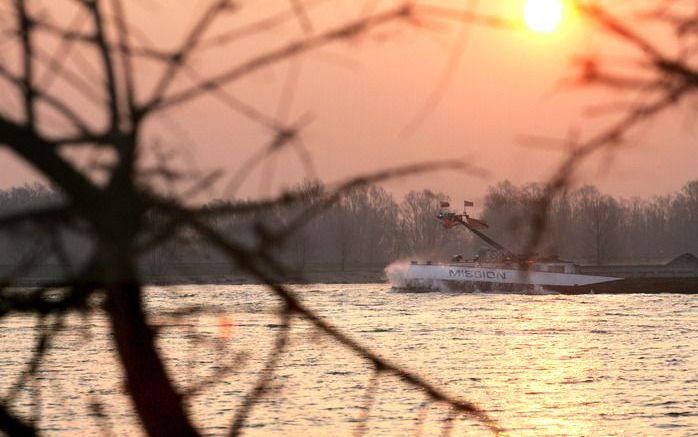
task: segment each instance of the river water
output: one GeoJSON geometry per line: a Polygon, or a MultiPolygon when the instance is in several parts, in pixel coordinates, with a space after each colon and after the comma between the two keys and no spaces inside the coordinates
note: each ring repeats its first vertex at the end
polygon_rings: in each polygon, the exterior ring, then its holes
{"type": "MultiPolygon", "coordinates": [[[[698,295],[521,295],[511,294],[395,293],[386,285],[338,285],[306,285],[294,287],[308,305],[336,325],[388,359],[422,375],[451,394],[477,403],[512,435],[698,435],[698,295]]],[[[241,400],[253,384],[279,328],[275,298],[261,286],[195,285],[149,288],[148,303],[170,371],[183,391],[219,372],[225,375],[189,398],[189,406],[198,426],[210,435],[224,435],[241,400]],[[196,305],[211,306],[206,314],[178,315],[177,310],[196,305]]],[[[40,412],[40,427],[51,435],[113,434],[138,436],[133,411],[123,393],[123,384],[103,315],[71,316],[40,368],[38,381],[18,394],[12,409],[21,413],[40,412]]],[[[293,323],[289,351],[283,355],[273,381],[273,391],[252,412],[245,435],[290,435],[337,436],[352,435],[366,409],[366,388],[372,376],[368,364],[297,319],[293,323]]],[[[424,404],[425,395],[391,376],[382,376],[378,381],[375,399],[368,413],[367,434],[381,436],[439,435],[449,412],[443,406],[424,404]]],[[[4,397],[30,355],[36,318],[14,317],[0,320],[0,388],[4,397]]],[[[452,435],[485,435],[487,431],[469,419],[456,420],[452,435]]]]}

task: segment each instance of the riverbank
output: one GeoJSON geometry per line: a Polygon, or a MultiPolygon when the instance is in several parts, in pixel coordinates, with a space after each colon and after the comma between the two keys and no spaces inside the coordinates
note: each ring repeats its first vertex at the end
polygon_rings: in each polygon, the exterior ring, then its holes
{"type": "MultiPolygon", "coordinates": [[[[305,284],[317,283],[322,284],[354,284],[386,283],[387,279],[383,271],[374,271],[361,270],[357,271],[308,271],[299,273],[295,273],[284,278],[284,283],[305,284]]],[[[162,276],[146,278],[145,282],[154,285],[202,284],[224,284],[237,285],[248,284],[252,285],[265,283],[257,278],[248,275],[240,274],[225,274],[223,275],[200,275],[162,276]]]]}
{"type": "MultiPolygon", "coordinates": [[[[265,283],[257,278],[231,268],[227,263],[180,263],[157,266],[158,268],[142,269],[143,284],[157,286],[197,284],[206,285],[259,285],[265,283]]],[[[284,278],[280,278],[279,282],[294,284],[384,284],[388,282],[383,266],[348,266],[343,269],[329,266],[311,266],[301,271],[292,272],[284,278]]],[[[619,287],[612,282],[595,286],[592,294],[698,294],[698,278],[678,278],[664,277],[662,278],[635,278],[622,280],[628,287],[619,287]]],[[[36,287],[59,281],[61,277],[59,267],[55,265],[39,265],[22,275],[21,279],[14,281],[15,285],[22,287],[36,287]]],[[[4,277],[8,277],[16,266],[0,265],[0,274],[4,277]]],[[[557,291],[561,294],[590,294],[587,292],[557,291]]]]}
{"type": "MultiPolygon", "coordinates": [[[[226,284],[235,285],[264,283],[257,278],[234,269],[228,263],[173,263],[143,268],[141,272],[144,283],[150,285],[211,284],[226,284]]],[[[386,283],[387,279],[384,272],[384,265],[374,266],[347,266],[343,269],[336,266],[313,266],[300,270],[292,271],[283,278],[283,282],[302,284],[310,283],[341,284],[358,283],[362,284],[373,283],[386,283]]],[[[31,270],[22,273],[20,277],[13,282],[19,286],[32,287],[62,280],[62,273],[59,266],[50,264],[33,266],[31,270]]],[[[17,267],[10,265],[0,265],[0,274],[2,278],[12,277],[17,267]]]]}

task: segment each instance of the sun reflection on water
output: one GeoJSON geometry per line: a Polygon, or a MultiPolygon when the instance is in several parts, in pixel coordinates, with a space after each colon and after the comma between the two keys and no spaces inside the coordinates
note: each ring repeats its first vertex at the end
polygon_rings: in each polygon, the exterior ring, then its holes
{"type": "MultiPolygon", "coordinates": [[[[587,296],[461,295],[449,293],[405,294],[391,292],[383,285],[314,285],[299,288],[306,301],[322,314],[392,360],[407,366],[452,393],[477,403],[499,421],[510,435],[686,435],[698,433],[698,376],[698,329],[694,328],[698,304],[696,297],[671,295],[587,296]]],[[[171,372],[183,388],[235,364],[225,378],[189,400],[198,424],[210,434],[224,434],[234,411],[262,367],[279,321],[273,312],[277,304],[262,288],[251,286],[196,286],[159,289],[151,295],[150,306],[162,315],[182,304],[220,303],[217,316],[176,320],[161,316],[154,319],[164,326],[159,338],[171,372]]],[[[246,436],[288,435],[351,436],[362,413],[372,369],[335,343],[324,340],[306,323],[298,322],[291,333],[291,353],[284,355],[273,383],[273,393],[254,409],[246,436]]],[[[100,432],[86,405],[92,398],[100,401],[111,418],[114,434],[135,434],[134,415],[123,392],[120,374],[103,317],[90,317],[87,336],[80,330],[67,329],[40,371],[53,388],[46,388],[43,425],[55,434],[83,434],[100,432]]],[[[424,404],[425,396],[390,376],[380,378],[368,421],[370,436],[406,436],[420,427],[424,435],[440,435],[449,412],[442,405],[424,404]]],[[[5,372],[0,375],[0,388],[5,389],[27,356],[22,354],[32,340],[30,319],[12,318],[0,327],[0,347],[5,372]]],[[[454,422],[453,435],[485,435],[484,427],[464,418],[454,422]]],[[[85,320],[76,317],[69,320],[72,326],[81,326],[85,320]]]]}

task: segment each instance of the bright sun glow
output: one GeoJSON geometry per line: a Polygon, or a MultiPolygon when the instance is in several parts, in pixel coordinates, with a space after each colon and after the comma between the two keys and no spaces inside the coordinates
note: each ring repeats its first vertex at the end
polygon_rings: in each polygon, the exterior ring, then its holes
{"type": "Polygon", "coordinates": [[[557,28],[562,18],[563,10],[563,5],[561,0],[528,0],[524,7],[523,13],[525,21],[529,28],[537,32],[552,32],[557,28]]]}

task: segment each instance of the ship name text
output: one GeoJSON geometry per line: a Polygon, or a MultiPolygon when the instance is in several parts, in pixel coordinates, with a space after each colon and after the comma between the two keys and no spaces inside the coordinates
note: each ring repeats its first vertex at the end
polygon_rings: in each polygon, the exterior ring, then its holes
{"type": "Polygon", "coordinates": [[[491,279],[506,280],[506,272],[486,270],[453,269],[449,269],[449,277],[452,278],[480,279],[491,279]]]}

